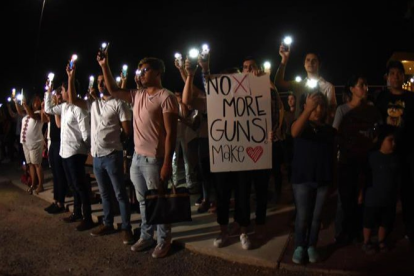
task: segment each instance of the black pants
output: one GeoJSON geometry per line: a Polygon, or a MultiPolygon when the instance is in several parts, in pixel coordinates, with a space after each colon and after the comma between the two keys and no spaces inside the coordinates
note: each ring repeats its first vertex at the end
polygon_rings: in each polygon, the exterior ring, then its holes
{"type": "MultiPolygon", "coordinates": [[[[223,172],[221,173],[213,173],[216,181],[216,191],[217,213],[217,223],[220,225],[228,225],[229,221],[229,213],[231,193],[233,189],[237,191],[238,186],[236,182],[237,180],[237,172],[223,172]]],[[[237,197],[236,200],[237,203],[237,197]]]]}
{"type": "Polygon", "coordinates": [[[81,216],[83,210],[83,218],[87,220],[91,219],[91,207],[90,196],[91,192],[90,185],[89,186],[86,179],[85,166],[85,162],[88,156],[81,154],[77,154],[67,158],[63,158],[63,164],[65,172],[69,185],[72,185],[73,190],[74,202],[74,211],[75,215],[81,216]]]}
{"type": "Polygon", "coordinates": [[[337,181],[338,185],[338,191],[340,199],[342,205],[343,215],[342,229],[343,233],[351,239],[358,237],[362,231],[362,219],[363,217],[362,210],[358,204],[359,181],[361,180],[361,176],[365,175],[366,171],[366,162],[361,160],[351,160],[354,162],[338,163],[338,177],[337,181]]]}
{"type": "Polygon", "coordinates": [[[402,206],[402,210],[403,220],[405,227],[406,234],[407,234],[411,241],[414,241],[414,199],[413,201],[414,193],[414,154],[409,154],[402,158],[401,169],[402,176],[401,189],[401,193],[400,197],[402,206]]]}
{"type": "Polygon", "coordinates": [[[255,210],[256,217],[255,219],[256,225],[261,225],[265,224],[266,220],[267,200],[268,184],[270,176],[271,170],[253,170],[251,171],[243,171],[237,172],[238,184],[237,182],[238,187],[236,190],[236,207],[235,220],[239,225],[243,227],[247,227],[250,223],[250,201],[252,183],[254,186],[256,197],[256,212],[255,210]]]}
{"type": "Polygon", "coordinates": [[[53,178],[54,200],[62,204],[62,207],[65,201],[65,198],[68,186],[64,169],[63,164],[63,160],[59,154],[60,148],[60,142],[51,142],[49,149],[49,162],[51,166],[53,178]]]}

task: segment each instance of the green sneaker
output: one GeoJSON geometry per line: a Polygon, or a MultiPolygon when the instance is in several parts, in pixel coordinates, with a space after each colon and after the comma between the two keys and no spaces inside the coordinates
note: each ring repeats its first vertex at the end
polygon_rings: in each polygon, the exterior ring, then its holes
{"type": "Polygon", "coordinates": [[[297,264],[302,264],[304,262],[304,258],[305,252],[304,248],[300,246],[298,246],[295,250],[292,259],[292,261],[297,264]]]}
{"type": "Polygon", "coordinates": [[[309,261],[311,263],[315,263],[319,261],[320,257],[318,252],[314,246],[310,246],[307,250],[309,261]]]}

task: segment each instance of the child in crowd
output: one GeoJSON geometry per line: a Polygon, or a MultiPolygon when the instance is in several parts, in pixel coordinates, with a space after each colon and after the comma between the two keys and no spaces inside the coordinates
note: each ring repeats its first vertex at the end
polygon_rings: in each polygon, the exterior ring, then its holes
{"type": "Polygon", "coordinates": [[[377,149],[372,152],[369,157],[369,166],[371,171],[369,185],[366,189],[365,198],[364,223],[363,233],[364,237],[364,242],[362,248],[367,254],[375,253],[375,249],[371,242],[371,235],[373,230],[378,226],[378,249],[382,252],[387,251],[386,239],[392,228],[395,219],[397,195],[397,190],[399,182],[400,174],[398,158],[394,152],[395,144],[395,139],[396,127],[389,125],[382,125],[379,129],[377,144],[377,149]]]}
{"type": "Polygon", "coordinates": [[[292,259],[293,263],[302,264],[305,260],[306,250],[309,262],[314,263],[320,259],[318,252],[316,249],[321,222],[321,216],[323,208],[328,192],[328,188],[333,180],[334,146],[335,129],[331,126],[325,123],[328,109],[328,100],[326,96],[319,92],[309,93],[309,94],[301,99],[301,105],[302,112],[296,121],[292,124],[291,131],[294,142],[294,149],[292,165],[292,179],[293,191],[296,207],[295,236],[295,250],[292,259]]]}

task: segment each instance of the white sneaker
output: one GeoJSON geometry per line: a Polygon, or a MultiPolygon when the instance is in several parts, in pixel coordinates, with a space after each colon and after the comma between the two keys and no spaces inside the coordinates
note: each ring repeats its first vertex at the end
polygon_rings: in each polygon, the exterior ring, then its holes
{"type": "Polygon", "coordinates": [[[131,250],[136,252],[143,251],[153,246],[154,242],[154,240],[153,239],[145,240],[140,238],[135,244],[131,246],[131,250]]]}
{"type": "Polygon", "coordinates": [[[247,235],[243,233],[243,234],[240,235],[240,239],[242,247],[245,250],[249,250],[251,247],[251,243],[249,239],[248,235],[247,235]]]}
{"type": "Polygon", "coordinates": [[[220,248],[225,246],[228,242],[229,241],[229,237],[226,233],[225,235],[220,234],[214,241],[213,244],[216,248],[220,248]]]}

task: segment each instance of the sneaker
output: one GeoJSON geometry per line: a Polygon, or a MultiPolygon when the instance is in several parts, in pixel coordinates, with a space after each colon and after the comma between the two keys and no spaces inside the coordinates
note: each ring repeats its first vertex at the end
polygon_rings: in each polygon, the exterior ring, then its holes
{"type": "Polygon", "coordinates": [[[137,252],[143,251],[153,246],[154,245],[154,241],[153,239],[145,240],[140,238],[135,244],[131,246],[131,250],[137,252]]]}
{"type": "Polygon", "coordinates": [[[245,250],[249,250],[251,247],[251,243],[249,237],[244,233],[240,235],[240,239],[242,248],[245,250]]]}
{"type": "Polygon", "coordinates": [[[123,228],[122,233],[123,244],[128,245],[130,245],[134,243],[134,237],[132,233],[131,229],[124,229],[123,228]]]}
{"type": "Polygon", "coordinates": [[[203,200],[199,206],[197,210],[198,213],[203,213],[207,212],[210,208],[210,202],[208,201],[203,200]]]}
{"type": "Polygon", "coordinates": [[[53,207],[57,205],[57,204],[53,202],[52,204],[45,208],[44,207],[44,211],[49,212],[51,210],[53,209],[51,208],[55,208],[53,207]]]}
{"type": "Polygon", "coordinates": [[[216,248],[220,248],[226,246],[228,244],[229,240],[229,236],[226,234],[221,234],[214,240],[213,244],[216,248]]]}
{"type": "Polygon", "coordinates": [[[375,253],[375,250],[371,243],[363,243],[362,248],[361,248],[367,255],[371,255],[375,253]]]}
{"type": "Polygon", "coordinates": [[[203,200],[203,197],[201,196],[196,200],[195,205],[196,206],[200,206],[203,200]]]}
{"type": "Polygon", "coordinates": [[[293,255],[292,257],[292,261],[297,264],[302,264],[304,262],[304,258],[305,252],[304,248],[300,246],[298,246],[295,250],[293,255]]]}
{"type": "Polygon", "coordinates": [[[66,212],[66,209],[64,207],[60,207],[56,204],[54,204],[52,208],[47,211],[50,214],[57,214],[61,213],[66,212]]]}
{"type": "Polygon", "coordinates": [[[319,261],[320,257],[320,256],[317,250],[314,246],[310,246],[307,250],[309,261],[311,263],[315,263],[319,261]]]}
{"type": "Polygon", "coordinates": [[[91,236],[101,236],[111,234],[115,232],[114,226],[110,225],[101,224],[98,229],[95,230],[90,233],[91,236]]]}
{"type": "Polygon", "coordinates": [[[64,218],[63,221],[67,223],[71,223],[75,222],[80,221],[83,219],[81,215],[76,215],[73,213],[68,217],[64,218]]]}
{"type": "Polygon", "coordinates": [[[165,257],[168,253],[171,247],[171,243],[167,242],[162,242],[164,243],[157,244],[157,245],[153,251],[152,256],[154,258],[161,258],[165,257]]]}
{"type": "Polygon", "coordinates": [[[90,219],[83,219],[80,223],[76,228],[77,231],[83,231],[88,230],[94,227],[95,227],[95,226],[94,222],[90,219]]]}

